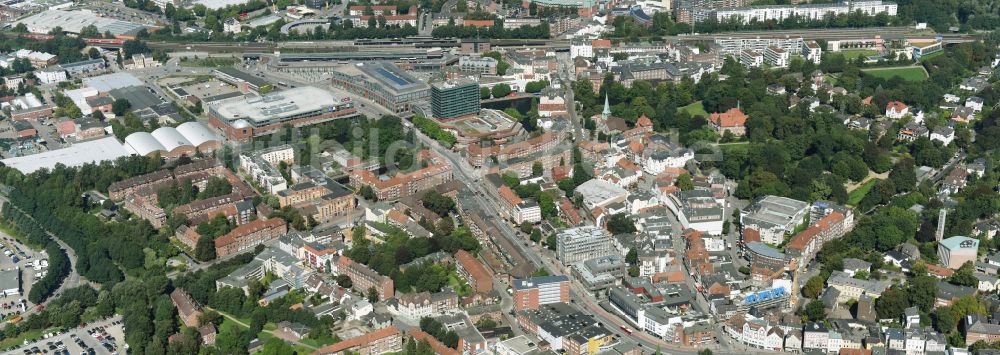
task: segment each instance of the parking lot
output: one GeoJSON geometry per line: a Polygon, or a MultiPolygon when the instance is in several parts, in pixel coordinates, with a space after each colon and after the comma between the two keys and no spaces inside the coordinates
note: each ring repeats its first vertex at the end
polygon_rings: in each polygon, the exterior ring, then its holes
{"type": "Polygon", "coordinates": [[[44,338],[36,342],[25,345],[11,352],[13,354],[37,354],[70,355],[84,354],[93,355],[101,354],[106,355],[121,353],[126,353],[120,315],[109,319],[79,327],[44,338]]]}
{"type": "Polygon", "coordinates": [[[24,299],[35,280],[43,276],[47,269],[46,267],[39,267],[37,271],[34,265],[37,261],[48,259],[44,252],[36,252],[16,242],[14,238],[0,232],[0,270],[9,270],[17,266],[21,271],[21,294],[0,297],[0,319],[5,319],[22,314],[26,310],[30,310],[35,306],[24,299]]]}

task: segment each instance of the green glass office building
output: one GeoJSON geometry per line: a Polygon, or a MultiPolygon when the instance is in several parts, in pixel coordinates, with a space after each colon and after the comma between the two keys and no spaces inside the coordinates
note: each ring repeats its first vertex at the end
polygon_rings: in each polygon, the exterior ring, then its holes
{"type": "Polygon", "coordinates": [[[452,119],[470,115],[478,114],[480,110],[480,89],[478,84],[475,80],[469,79],[460,79],[444,82],[436,83],[431,86],[431,100],[432,112],[435,118],[440,119],[452,119]]]}

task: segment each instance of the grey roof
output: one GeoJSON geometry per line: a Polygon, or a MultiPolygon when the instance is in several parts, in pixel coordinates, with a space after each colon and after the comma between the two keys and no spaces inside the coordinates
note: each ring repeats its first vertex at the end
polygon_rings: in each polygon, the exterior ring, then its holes
{"type": "Polygon", "coordinates": [[[163,102],[159,97],[151,93],[147,87],[140,85],[133,86],[117,88],[109,91],[109,94],[116,99],[126,99],[131,105],[131,110],[138,110],[153,106],[159,105],[163,102]]]}
{"type": "Polygon", "coordinates": [[[552,275],[548,276],[544,276],[534,277],[526,279],[514,279],[514,285],[516,289],[525,289],[537,287],[543,284],[565,282],[569,281],[568,277],[564,275],[552,275]]]}
{"type": "Polygon", "coordinates": [[[0,271],[0,291],[7,290],[16,289],[20,289],[20,271],[15,268],[13,269],[0,271]]]}
{"type": "Polygon", "coordinates": [[[785,255],[779,251],[763,243],[759,242],[751,242],[746,245],[747,248],[754,253],[757,254],[763,255],[763,256],[775,259],[784,259],[785,255]]]}

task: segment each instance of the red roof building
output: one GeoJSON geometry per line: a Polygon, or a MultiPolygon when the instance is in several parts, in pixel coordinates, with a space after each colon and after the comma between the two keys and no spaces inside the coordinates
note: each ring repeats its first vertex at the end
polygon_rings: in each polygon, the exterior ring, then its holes
{"type": "Polygon", "coordinates": [[[709,117],[709,122],[721,137],[726,130],[737,136],[744,136],[746,132],[745,124],[748,117],[738,108],[732,108],[723,113],[712,113],[709,117]]]}

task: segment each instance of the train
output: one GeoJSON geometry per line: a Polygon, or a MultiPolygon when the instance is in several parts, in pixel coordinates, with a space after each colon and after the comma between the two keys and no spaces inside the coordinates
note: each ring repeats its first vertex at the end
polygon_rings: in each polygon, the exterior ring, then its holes
{"type": "MultiPolygon", "coordinates": [[[[120,46],[124,44],[125,40],[123,39],[88,38],[87,38],[82,39],[86,44],[97,45],[111,45],[120,46]]],[[[55,37],[51,35],[31,34],[18,34],[19,37],[37,40],[50,40],[55,37]]]]}
{"type": "Polygon", "coordinates": [[[456,38],[435,38],[427,36],[412,36],[403,38],[369,39],[358,39],[354,41],[354,46],[412,46],[418,48],[441,47],[456,47],[460,45],[460,41],[456,38]]]}

